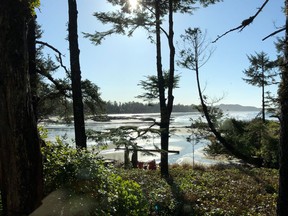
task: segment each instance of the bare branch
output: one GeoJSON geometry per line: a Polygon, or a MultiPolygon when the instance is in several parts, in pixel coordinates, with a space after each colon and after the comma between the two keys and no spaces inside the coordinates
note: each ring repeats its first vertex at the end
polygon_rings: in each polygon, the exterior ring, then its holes
{"type": "Polygon", "coordinates": [[[270,34],[261,40],[263,41],[270,37],[271,37],[285,30],[287,28],[285,27],[282,28],[277,30],[270,34]]]}
{"type": "Polygon", "coordinates": [[[65,65],[64,65],[62,60],[62,56],[64,56],[60,51],[53,46],[47,43],[42,41],[36,40],[36,44],[40,44],[46,46],[51,49],[58,54],[58,58],[57,58],[61,66],[65,71],[68,76],[71,76],[68,74],[70,74],[68,70],[65,65]]]}
{"type": "Polygon", "coordinates": [[[216,39],[213,41],[211,42],[213,43],[217,42],[219,39],[223,37],[229,33],[237,30],[240,29],[239,32],[240,32],[246,27],[251,24],[254,20],[259,14],[263,9],[265,6],[269,1],[270,0],[265,0],[265,1],[260,8],[259,8],[255,14],[256,15],[251,16],[247,19],[243,20],[239,26],[234,28],[227,31],[221,35],[220,36],[218,35],[216,39]]]}

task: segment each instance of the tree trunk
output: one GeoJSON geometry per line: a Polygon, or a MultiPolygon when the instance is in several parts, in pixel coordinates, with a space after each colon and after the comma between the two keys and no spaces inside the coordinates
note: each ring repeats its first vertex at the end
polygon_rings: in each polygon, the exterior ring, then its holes
{"type": "Polygon", "coordinates": [[[161,174],[164,178],[169,176],[168,158],[169,142],[169,135],[170,119],[173,107],[174,96],[173,95],[174,80],[175,62],[175,49],[173,41],[174,36],[173,27],[173,2],[169,0],[169,29],[168,42],[169,46],[170,56],[169,63],[170,61],[168,88],[167,104],[166,105],[165,90],[165,85],[163,77],[161,50],[160,23],[160,13],[161,15],[160,6],[160,2],[155,0],[155,6],[156,28],[156,41],[157,63],[158,86],[159,90],[160,112],[161,116],[160,128],[161,138],[161,174]]]}
{"type": "Polygon", "coordinates": [[[200,82],[199,73],[199,61],[198,63],[199,54],[198,52],[201,45],[199,43],[197,36],[195,39],[195,45],[194,49],[195,55],[195,68],[197,87],[199,96],[204,115],[209,127],[211,131],[215,136],[218,141],[233,155],[238,158],[249,164],[254,165],[258,167],[261,167],[263,163],[263,160],[259,158],[254,158],[243,154],[239,151],[232,145],[226,141],[225,137],[222,136],[215,127],[210,117],[209,111],[206,105],[202,94],[200,82]]]}
{"type": "Polygon", "coordinates": [[[77,5],[76,0],[68,0],[69,10],[69,24],[68,28],[69,32],[69,38],[70,60],[71,73],[72,85],[73,104],[74,120],[75,134],[76,148],[87,148],[86,139],[85,128],[84,113],[82,97],[81,84],[81,74],[79,56],[80,53],[78,45],[77,21],[77,5]]]}
{"type": "Polygon", "coordinates": [[[266,120],[265,117],[265,88],[264,73],[264,69],[262,65],[262,85],[261,83],[262,87],[262,121],[264,124],[266,120]]]}
{"type": "Polygon", "coordinates": [[[29,63],[29,67],[30,83],[31,89],[32,101],[34,113],[36,119],[36,123],[38,121],[37,106],[38,102],[37,85],[38,81],[36,69],[36,18],[35,16],[31,16],[31,19],[29,20],[28,27],[28,33],[27,37],[28,43],[29,63]]]}
{"type": "Polygon", "coordinates": [[[158,84],[159,92],[160,114],[160,133],[161,143],[161,175],[164,177],[168,177],[169,175],[168,161],[169,131],[169,127],[170,117],[166,103],[165,92],[165,82],[163,77],[162,62],[161,44],[160,27],[161,22],[160,17],[160,5],[159,1],[155,1],[155,6],[156,28],[156,49],[157,57],[156,55],[157,71],[158,84]]]}
{"type": "Polygon", "coordinates": [[[285,1],[286,21],[285,46],[284,55],[284,63],[283,67],[282,76],[279,92],[280,106],[281,110],[280,111],[280,126],[281,124],[280,133],[280,140],[279,153],[280,151],[279,160],[279,189],[277,209],[277,216],[288,216],[288,132],[287,134],[288,128],[288,71],[288,0],[285,1]]]}
{"type": "Polygon", "coordinates": [[[41,202],[43,181],[42,180],[42,159],[40,149],[39,138],[34,114],[32,104],[31,92],[29,78],[27,39],[27,27],[30,15],[30,10],[27,1],[11,0],[1,0],[0,5],[0,95],[0,164],[1,192],[4,215],[27,215],[33,211],[41,202]]]}
{"type": "Polygon", "coordinates": [[[261,167],[263,163],[263,159],[259,158],[250,157],[246,155],[243,154],[235,148],[234,147],[234,146],[227,142],[225,138],[218,132],[213,123],[210,117],[209,112],[202,95],[200,85],[198,72],[196,72],[197,80],[198,91],[203,111],[205,117],[209,127],[211,131],[215,136],[220,143],[234,156],[239,159],[243,160],[246,163],[257,166],[257,167],[261,167]]]}

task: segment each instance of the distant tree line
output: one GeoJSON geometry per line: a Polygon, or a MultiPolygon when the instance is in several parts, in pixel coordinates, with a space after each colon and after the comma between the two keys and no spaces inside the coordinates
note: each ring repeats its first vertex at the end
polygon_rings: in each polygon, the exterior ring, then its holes
{"type": "MultiPolygon", "coordinates": [[[[148,104],[137,102],[131,101],[133,102],[115,102],[109,101],[104,103],[103,107],[96,112],[93,113],[87,106],[84,106],[85,117],[86,116],[106,114],[115,114],[136,113],[159,113],[160,107],[159,103],[148,104]]],[[[70,100],[66,100],[64,105],[61,99],[58,100],[54,99],[50,105],[46,104],[47,107],[54,107],[54,109],[49,109],[49,113],[48,110],[45,115],[45,118],[49,118],[49,116],[58,116],[67,121],[71,120],[69,116],[73,116],[72,101],[70,100]]],[[[195,109],[195,105],[186,105],[178,104],[174,105],[173,112],[189,112],[198,111],[195,109]]]]}
{"type": "MultiPolygon", "coordinates": [[[[103,101],[100,108],[99,105],[95,105],[95,110],[96,111],[92,112],[90,107],[85,102],[84,107],[84,113],[86,117],[93,115],[109,114],[142,113],[160,113],[160,107],[159,103],[144,103],[132,101],[128,102],[106,101],[106,102],[103,101]]],[[[63,103],[63,98],[55,98],[52,100],[46,100],[44,105],[42,105],[39,111],[43,119],[48,118],[50,116],[58,116],[63,119],[67,121],[71,120],[71,116],[73,115],[72,100],[65,100],[63,103]]],[[[259,111],[260,109],[255,107],[249,106],[243,106],[235,104],[222,104],[215,106],[224,111],[259,111]]],[[[192,104],[191,105],[175,104],[173,106],[173,112],[194,112],[198,111],[197,106],[192,104]]]]}
{"type": "MultiPolygon", "coordinates": [[[[131,101],[133,102],[127,102],[123,103],[114,101],[115,102],[108,101],[107,103],[106,101],[105,109],[107,114],[111,114],[130,113],[158,113],[160,109],[160,107],[159,103],[147,104],[131,101]]],[[[196,106],[192,105],[188,105],[176,104],[178,105],[174,105],[173,110],[175,112],[190,112],[197,111],[194,107],[196,106]]]]}

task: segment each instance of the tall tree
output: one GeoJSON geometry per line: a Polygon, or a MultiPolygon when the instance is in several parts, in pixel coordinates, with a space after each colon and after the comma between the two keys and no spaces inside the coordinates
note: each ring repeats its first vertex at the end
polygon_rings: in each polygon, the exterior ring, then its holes
{"type": "Polygon", "coordinates": [[[173,13],[177,12],[186,13],[190,13],[195,9],[194,4],[198,2],[205,6],[219,1],[221,0],[202,0],[198,1],[192,0],[186,0],[182,1],[178,0],[174,1],[171,0],[167,1],[162,0],[146,1],[138,1],[141,3],[141,7],[136,11],[131,15],[131,10],[129,7],[129,2],[124,0],[108,0],[111,4],[120,6],[121,10],[116,12],[100,13],[95,13],[95,15],[103,24],[112,23],[113,25],[112,29],[104,32],[97,32],[94,34],[86,34],[91,40],[97,44],[100,44],[103,39],[107,36],[115,33],[124,34],[131,36],[138,27],[142,27],[155,36],[150,35],[149,39],[155,38],[156,47],[156,60],[157,70],[158,86],[160,109],[160,117],[161,145],[161,172],[162,176],[169,176],[168,167],[168,158],[169,136],[169,129],[171,113],[173,108],[173,103],[174,99],[173,92],[175,65],[174,29],[173,18],[173,13]],[[161,50],[162,46],[161,33],[165,35],[167,39],[169,50],[169,74],[168,91],[165,95],[165,91],[162,64],[162,54],[161,50]],[[168,15],[168,31],[165,31],[163,25],[163,18],[168,15]]]}
{"type": "Polygon", "coordinates": [[[266,109],[265,108],[266,104],[265,99],[265,89],[268,85],[272,85],[275,81],[274,77],[277,75],[275,72],[271,72],[274,67],[274,61],[270,60],[266,53],[262,52],[258,53],[255,54],[257,55],[253,55],[247,56],[250,63],[250,64],[249,68],[244,70],[243,72],[246,76],[248,78],[243,78],[244,81],[251,85],[260,87],[261,89],[262,95],[261,100],[262,98],[262,120],[264,124],[265,122],[265,113],[266,109]]]}
{"type": "Polygon", "coordinates": [[[27,215],[33,211],[41,202],[43,181],[42,176],[42,159],[40,151],[40,145],[35,116],[33,110],[30,83],[28,51],[28,41],[27,36],[28,28],[36,1],[2,0],[0,4],[0,102],[0,179],[2,202],[4,211],[4,215],[27,215]]]}
{"type": "Polygon", "coordinates": [[[68,27],[69,35],[70,63],[71,70],[72,88],[73,105],[74,119],[75,135],[76,147],[81,148],[85,148],[87,147],[85,130],[84,111],[82,98],[81,83],[81,75],[79,55],[80,53],[78,44],[77,21],[77,15],[78,13],[77,8],[77,4],[76,0],[68,0],[69,12],[69,23],[68,27]]]}
{"type": "Polygon", "coordinates": [[[205,98],[202,93],[202,90],[200,82],[200,69],[209,59],[212,53],[212,49],[207,56],[206,54],[208,46],[206,44],[205,37],[199,28],[190,29],[185,30],[185,35],[182,35],[183,40],[186,48],[180,51],[180,60],[178,61],[179,65],[195,72],[197,87],[201,105],[201,110],[204,114],[206,120],[210,130],[221,144],[233,155],[238,158],[246,162],[257,166],[261,166],[263,161],[262,159],[243,154],[243,153],[236,148],[225,139],[217,129],[214,122],[211,114],[214,110],[206,106],[205,98]]]}
{"type": "Polygon", "coordinates": [[[169,138],[169,133],[170,119],[172,111],[174,98],[172,90],[170,83],[172,79],[172,87],[174,80],[174,61],[172,63],[171,60],[174,60],[175,53],[173,42],[173,17],[171,13],[172,9],[172,2],[169,0],[169,34],[172,33],[172,35],[168,35],[169,47],[172,40],[172,43],[170,49],[170,62],[169,81],[167,86],[168,90],[167,102],[166,103],[165,88],[165,82],[163,76],[162,64],[161,41],[161,28],[160,24],[161,22],[160,18],[161,16],[160,1],[155,0],[155,18],[156,28],[155,26],[156,32],[156,63],[157,67],[158,87],[159,96],[160,112],[160,122],[161,156],[161,176],[169,176],[168,163],[169,138]]]}
{"type": "Polygon", "coordinates": [[[286,19],[285,26],[284,51],[284,55],[283,62],[281,65],[281,81],[279,89],[280,115],[280,140],[279,153],[280,151],[279,160],[279,188],[277,208],[277,216],[288,216],[288,132],[287,134],[288,128],[288,102],[287,104],[288,98],[288,0],[285,0],[285,15],[286,19]]]}
{"type": "MultiPolygon", "coordinates": [[[[277,209],[277,216],[286,216],[288,213],[288,177],[288,132],[287,134],[288,128],[288,92],[288,38],[288,0],[284,0],[284,6],[285,18],[286,20],[283,28],[281,28],[270,34],[263,39],[264,40],[281,32],[284,31],[285,33],[283,44],[283,48],[284,54],[283,61],[279,65],[281,70],[280,85],[278,92],[279,101],[280,107],[280,128],[279,157],[279,187],[277,209]]],[[[246,27],[253,22],[253,21],[258,15],[265,7],[270,0],[265,0],[261,7],[257,11],[254,16],[251,16],[247,19],[242,21],[241,25],[235,28],[229,30],[224,33],[216,38],[215,42],[224,36],[233,31],[240,29],[242,30],[246,27]]]]}
{"type": "Polygon", "coordinates": [[[32,98],[33,108],[36,120],[37,122],[37,107],[38,101],[37,86],[38,80],[37,76],[36,63],[36,16],[34,15],[33,14],[28,24],[28,33],[27,37],[28,43],[29,63],[29,69],[30,81],[32,98]]]}

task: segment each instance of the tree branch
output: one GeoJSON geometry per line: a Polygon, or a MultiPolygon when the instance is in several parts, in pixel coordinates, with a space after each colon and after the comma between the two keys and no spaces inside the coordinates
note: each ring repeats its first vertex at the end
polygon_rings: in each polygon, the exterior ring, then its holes
{"type": "Polygon", "coordinates": [[[68,70],[65,65],[64,65],[62,60],[62,56],[64,56],[60,51],[53,46],[47,43],[42,41],[36,40],[36,44],[40,44],[46,46],[51,49],[58,54],[58,58],[57,58],[61,66],[65,71],[68,76],[70,76],[70,74],[68,70]]]}
{"type": "Polygon", "coordinates": [[[240,32],[246,27],[251,24],[254,20],[259,14],[263,9],[269,1],[270,0],[265,0],[265,1],[262,5],[257,11],[255,14],[256,15],[251,16],[247,19],[243,20],[239,26],[234,28],[227,31],[221,35],[220,36],[218,35],[216,39],[213,41],[211,42],[213,43],[217,42],[219,39],[223,37],[229,33],[237,30],[240,29],[239,32],[240,32]]]}
{"type": "Polygon", "coordinates": [[[40,70],[37,70],[38,73],[45,77],[54,84],[57,90],[64,96],[68,98],[70,98],[70,95],[67,94],[67,91],[71,91],[71,88],[67,88],[69,87],[63,85],[52,77],[49,73],[45,73],[44,71],[45,71],[44,69],[40,67],[40,70]]]}
{"type": "Polygon", "coordinates": [[[270,34],[261,40],[263,41],[270,37],[271,37],[285,30],[287,28],[285,27],[282,28],[277,30],[270,34]]]}

